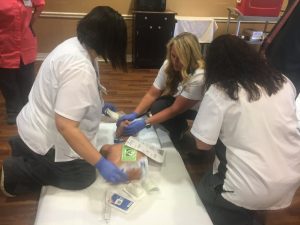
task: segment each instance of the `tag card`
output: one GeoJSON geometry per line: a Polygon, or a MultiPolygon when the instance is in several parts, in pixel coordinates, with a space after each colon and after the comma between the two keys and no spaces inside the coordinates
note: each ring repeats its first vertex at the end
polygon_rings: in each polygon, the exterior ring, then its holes
{"type": "Polygon", "coordinates": [[[32,7],[32,1],[30,0],[23,0],[24,6],[27,7],[32,7]]]}

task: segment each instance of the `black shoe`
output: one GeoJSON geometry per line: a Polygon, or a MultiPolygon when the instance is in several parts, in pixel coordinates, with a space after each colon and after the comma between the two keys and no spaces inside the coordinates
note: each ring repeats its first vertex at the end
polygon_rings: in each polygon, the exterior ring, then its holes
{"type": "Polygon", "coordinates": [[[188,135],[190,131],[189,127],[188,126],[180,133],[179,138],[179,140],[182,141],[186,135],[188,135]]]}
{"type": "Polygon", "coordinates": [[[10,197],[14,197],[16,196],[11,194],[7,191],[6,187],[5,176],[4,167],[2,164],[1,177],[1,181],[0,186],[1,190],[5,196],[10,197]]]}
{"type": "Polygon", "coordinates": [[[16,123],[16,118],[18,114],[16,113],[7,113],[7,120],[6,121],[8,125],[15,125],[16,123]]]}
{"type": "Polygon", "coordinates": [[[171,141],[172,141],[174,146],[179,152],[183,150],[184,146],[183,144],[183,140],[187,133],[189,133],[189,127],[187,127],[184,129],[179,133],[171,133],[170,136],[171,141]]]}

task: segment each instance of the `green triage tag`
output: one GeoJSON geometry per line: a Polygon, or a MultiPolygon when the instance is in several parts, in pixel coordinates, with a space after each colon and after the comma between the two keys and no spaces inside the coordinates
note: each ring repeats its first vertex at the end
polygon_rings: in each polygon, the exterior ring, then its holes
{"type": "Polygon", "coordinates": [[[123,145],[122,148],[122,155],[121,160],[124,161],[136,161],[137,159],[137,150],[134,149],[125,145],[123,145]]]}

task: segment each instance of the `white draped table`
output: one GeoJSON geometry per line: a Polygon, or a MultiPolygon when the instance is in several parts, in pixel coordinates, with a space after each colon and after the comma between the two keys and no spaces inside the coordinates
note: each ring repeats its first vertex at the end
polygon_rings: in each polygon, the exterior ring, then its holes
{"type": "MultiPolygon", "coordinates": [[[[179,154],[174,147],[167,134],[160,129],[155,130],[151,128],[145,129],[137,136],[140,140],[163,148],[166,152],[166,157],[163,165],[159,166],[150,163],[149,168],[149,177],[156,182],[160,190],[159,192],[147,195],[143,198],[137,201],[132,211],[125,213],[119,211],[113,208],[111,210],[111,219],[109,224],[114,225],[180,225],[184,224],[195,225],[213,225],[206,211],[195,190],[194,186],[179,154]]],[[[106,183],[100,175],[97,179],[90,187],[83,190],[77,191],[64,190],[51,186],[43,186],[41,193],[35,223],[35,225],[97,225],[106,224],[104,217],[104,202],[106,190],[122,190],[122,185],[113,185],[106,183]]],[[[113,135],[115,128],[115,124],[111,123],[104,123],[100,125],[99,134],[99,140],[100,144],[113,143],[113,135]]]]}

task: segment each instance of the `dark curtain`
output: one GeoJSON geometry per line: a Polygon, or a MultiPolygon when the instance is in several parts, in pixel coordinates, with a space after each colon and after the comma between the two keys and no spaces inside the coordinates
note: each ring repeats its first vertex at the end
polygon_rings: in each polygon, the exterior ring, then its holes
{"type": "Polygon", "coordinates": [[[297,90],[298,94],[300,90],[300,0],[289,0],[287,8],[281,18],[278,22],[273,28],[269,35],[270,37],[273,32],[273,40],[267,40],[268,36],[265,41],[265,42],[269,41],[269,43],[265,43],[262,45],[262,49],[270,64],[287,76],[294,84],[297,90]],[[290,15],[285,18],[283,17],[290,12],[290,15]],[[279,30],[275,27],[279,25],[279,30]],[[280,24],[281,19],[283,23],[280,24]]]}

